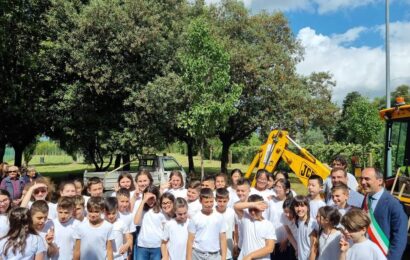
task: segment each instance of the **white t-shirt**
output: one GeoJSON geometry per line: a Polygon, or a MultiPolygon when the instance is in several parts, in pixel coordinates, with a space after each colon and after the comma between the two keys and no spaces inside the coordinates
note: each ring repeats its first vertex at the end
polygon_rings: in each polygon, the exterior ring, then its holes
{"type": "Polygon", "coordinates": [[[231,259],[232,258],[233,246],[233,234],[235,223],[235,211],[231,208],[226,208],[226,211],[223,213],[221,213],[224,219],[227,226],[226,232],[227,246],[227,253],[226,257],[227,259],[231,259]]]}
{"type": "Polygon", "coordinates": [[[305,260],[309,259],[311,245],[310,236],[313,231],[318,230],[317,222],[315,220],[311,219],[310,219],[308,223],[306,224],[302,221],[298,220],[298,227],[296,239],[298,247],[298,259],[301,260],[305,260]]]}
{"type": "Polygon", "coordinates": [[[347,258],[345,259],[354,260],[385,260],[386,258],[382,251],[378,248],[376,244],[367,239],[365,241],[358,243],[354,243],[351,247],[347,252],[347,258]]]}
{"type": "Polygon", "coordinates": [[[332,233],[328,235],[323,232],[321,234],[319,238],[319,251],[318,260],[320,260],[339,259],[341,251],[340,250],[340,244],[339,244],[341,236],[341,232],[337,230],[337,231],[332,233]]]}
{"type": "Polygon", "coordinates": [[[186,259],[186,251],[188,236],[188,229],[189,219],[184,223],[178,223],[174,218],[165,224],[162,240],[168,241],[167,246],[168,253],[169,255],[169,259],[172,260],[186,259]]]}
{"type": "Polygon", "coordinates": [[[132,213],[128,212],[123,213],[119,212],[118,213],[118,217],[124,222],[128,229],[129,233],[132,233],[136,231],[136,225],[134,223],[134,215],[132,213]]]}
{"type": "MultiPolygon", "coordinates": [[[[43,240],[45,245],[46,245],[46,248],[48,248],[47,242],[45,236],[46,238],[47,233],[49,232],[51,228],[54,228],[54,224],[52,220],[50,219],[48,219],[45,224],[42,230],[40,231],[38,231],[38,233],[43,240]]],[[[55,235],[55,232],[54,233],[55,235]]]]}
{"type": "Polygon", "coordinates": [[[106,259],[107,255],[107,242],[114,240],[113,233],[112,234],[113,225],[108,222],[104,220],[100,226],[96,227],[91,225],[88,219],[84,219],[77,227],[74,234],[74,238],[81,240],[80,247],[80,259],[106,259]]]}
{"type": "Polygon", "coordinates": [[[27,237],[24,252],[19,251],[21,250],[16,250],[16,254],[14,254],[12,248],[11,248],[7,251],[7,255],[5,255],[3,251],[5,244],[7,241],[8,237],[6,237],[0,240],[0,258],[4,259],[4,260],[8,259],[9,260],[30,260],[34,259],[35,256],[42,253],[42,254],[46,255],[46,247],[43,240],[40,236],[31,234],[30,233],[27,237]]]}
{"type": "Polygon", "coordinates": [[[216,252],[220,250],[220,242],[219,237],[221,233],[225,233],[227,230],[227,226],[224,219],[222,215],[215,210],[209,215],[203,214],[201,210],[193,217],[189,223],[188,228],[188,232],[194,234],[195,236],[193,244],[193,248],[203,252],[216,252]]]}
{"type": "Polygon", "coordinates": [[[311,200],[309,201],[310,213],[310,218],[316,219],[317,214],[319,209],[320,208],[327,205],[326,204],[323,200],[311,200]]]}
{"type": "Polygon", "coordinates": [[[189,218],[193,218],[200,210],[201,212],[202,206],[198,198],[197,200],[196,200],[192,202],[188,202],[188,214],[189,218]]]}
{"type": "Polygon", "coordinates": [[[113,224],[112,233],[114,240],[112,244],[113,252],[114,259],[122,260],[127,258],[127,252],[124,254],[120,254],[119,251],[120,247],[126,242],[125,235],[125,234],[129,233],[129,226],[126,226],[126,225],[122,220],[118,218],[113,224]]]}
{"type": "Polygon", "coordinates": [[[52,220],[54,227],[54,242],[59,249],[59,253],[55,256],[51,258],[56,260],[57,259],[61,260],[65,259],[70,260],[73,258],[73,252],[75,243],[74,234],[76,227],[81,223],[77,220],[73,218],[66,222],[67,223],[62,223],[57,219],[52,220]]]}
{"type": "Polygon", "coordinates": [[[333,207],[337,208],[342,217],[354,207],[349,206],[351,205],[346,205],[346,207],[344,208],[340,208],[336,205],[333,205],[333,207]]]}
{"type": "Polygon", "coordinates": [[[273,199],[269,201],[269,221],[274,225],[276,236],[277,237],[276,242],[280,242],[284,241],[287,237],[286,231],[283,225],[282,219],[283,211],[283,202],[285,201],[278,200],[274,197],[273,199]]]}
{"type": "Polygon", "coordinates": [[[240,200],[238,196],[237,195],[235,188],[234,190],[231,186],[226,189],[229,191],[229,198],[228,207],[233,208],[234,204],[238,201],[240,200]]]}
{"type": "Polygon", "coordinates": [[[176,198],[180,197],[186,199],[187,195],[187,189],[183,188],[175,189],[170,188],[172,189],[168,189],[164,191],[165,192],[163,193],[168,192],[174,195],[175,199],[176,198]]]}
{"type": "Polygon", "coordinates": [[[160,248],[161,244],[161,241],[165,224],[168,220],[161,210],[157,213],[154,212],[152,208],[147,211],[143,212],[140,232],[137,239],[138,247],[153,248],[160,248]]]}
{"type": "MultiPolygon", "coordinates": [[[[239,223],[242,227],[243,234],[243,238],[241,250],[238,260],[240,260],[245,256],[255,251],[264,247],[266,240],[276,240],[276,236],[275,231],[273,224],[269,221],[265,219],[261,221],[256,221],[251,219],[248,213],[244,211],[244,216],[240,219],[239,223]]],[[[270,254],[265,255],[265,256],[258,258],[260,260],[270,260],[270,254]]]]}
{"type": "Polygon", "coordinates": [[[298,229],[294,221],[289,220],[285,215],[286,214],[282,214],[281,218],[281,222],[285,225],[283,226],[287,226],[291,232],[292,235],[296,242],[298,229]]]}
{"type": "Polygon", "coordinates": [[[0,238],[6,236],[9,230],[9,223],[8,216],[5,214],[0,214],[0,238]]]}
{"type": "Polygon", "coordinates": [[[255,194],[260,195],[266,201],[268,201],[272,198],[270,197],[276,196],[276,195],[275,191],[270,189],[266,189],[262,191],[257,190],[257,189],[252,187],[250,192],[249,196],[255,194]]]}

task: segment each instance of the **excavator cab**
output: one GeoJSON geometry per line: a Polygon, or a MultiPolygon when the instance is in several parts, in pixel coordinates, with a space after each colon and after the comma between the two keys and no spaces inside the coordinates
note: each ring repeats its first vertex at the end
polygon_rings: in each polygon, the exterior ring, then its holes
{"type": "Polygon", "coordinates": [[[396,100],[396,105],[392,108],[381,110],[379,114],[386,123],[385,153],[384,172],[385,185],[387,189],[392,191],[392,193],[396,196],[408,207],[410,207],[410,105],[405,104],[404,99],[399,96],[396,100]],[[389,153],[391,154],[391,159],[386,155],[389,153]],[[391,167],[388,166],[390,163],[391,167]]]}

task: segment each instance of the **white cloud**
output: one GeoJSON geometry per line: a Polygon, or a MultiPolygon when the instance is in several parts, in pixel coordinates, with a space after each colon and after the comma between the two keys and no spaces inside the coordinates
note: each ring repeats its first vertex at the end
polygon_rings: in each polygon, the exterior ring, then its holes
{"type": "MultiPolygon", "coordinates": [[[[333,12],[343,9],[353,9],[361,6],[365,6],[373,3],[385,1],[386,0],[242,0],[247,8],[250,8],[254,11],[259,11],[263,9],[270,11],[276,10],[283,11],[305,11],[316,12],[322,14],[333,12]]],[[[205,2],[208,4],[215,4],[220,2],[222,0],[206,0],[205,2]]]]}
{"type": "Polygon", "coordinates": [[[329,12],[333,12],[342,9],[353,9],[361,6],[365,6],[376,2],[380,2],[380,0],[310,0],[313,2],[317,5],[319,15],[320,14],[327,13],[329,12]]]}
{"type": "MultiPolygon", "coordinates": [[[[377,96],[381,96],[385,94],[385,57],[384,46],[372,47],[365,46],[359,47],[347,47],[343,45],[358,39],[361,33],[369,29],[361,27],[353,28],[342,34],[328,36],[316,33],[313,29],[306,27],[299,31],[297,37],[305,49],[304,60],[297,65],[298,72],[304,75],[308,75],[315,71],[327,71],[332,74],[337,83],[333,93],[336,101],[341,102],[347,93],[354,91],[358,91],[363,94],[372,97],[377,96]]],[[[391,83],[392,89],[400,84],[410,84],[410,44],[410,37],[407,33],[410,29],[410,23],[399,22],[391,24],[391,83]]]]}

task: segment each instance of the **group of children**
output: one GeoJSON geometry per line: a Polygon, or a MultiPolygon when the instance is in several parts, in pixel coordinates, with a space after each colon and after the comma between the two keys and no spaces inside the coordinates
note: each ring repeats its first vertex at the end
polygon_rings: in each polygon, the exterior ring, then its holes
{"type": "Polygon", "coordinates": [[[240,170],[236,169],[231,172],[232,185],[228,187],[226,175],[208,176],[202,182],[194,181],[185,186],[181,172],[171,171],[169,182],[160,187],[154,186],[151,174],[143,169],[134,178],[128,173],[120,173],[113,196],[103,198],[103,182],[98,178],[91,178],[86,185],[89,196],[82,195],[83,189],[81,182],[63,182],[59,188],[60,197],[56,205],[50,201],[52,186],[45,177],[38,179],[26,188],[19,206],[12,206],[12,200],[7,190],[0,190],[0,259],[134,259],[138,260],[155,259],[169,259],[173,260],[188,259],[301,259],[385,259],[379,248],[365,237],[366,230],[370,223],[368,216],[361,210],[348,205],[349,190],[345,184],[335,185],[331,191],[334,205],[328,207],[322,197],[323,180],[315,175],[308,178],[308,196],[294,194],[286,173],[280,172],[274,175],[262,170],[257,172],[255,188],[251,187],[249,181],[243,178],[240,170]]]}

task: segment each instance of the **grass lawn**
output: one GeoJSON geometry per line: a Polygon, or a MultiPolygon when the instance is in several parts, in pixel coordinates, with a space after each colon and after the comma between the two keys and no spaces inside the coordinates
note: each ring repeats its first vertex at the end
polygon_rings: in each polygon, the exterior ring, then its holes
{"type": "MultiPolygon", "coordinates": [[[[74,162],[70,156],[64,155],[51,155],[49,156],[44,156],[44,164],[40,164],[40,156],[34,156],[30,163],[31,166],[33,166],[44,176],[50,177],[55,183],[59,183],[61,180],[65,179],[82,178],[85,170],[89,171],[93,171],[95,170],[94,166],[79,162],[74,162]]],[[[216,160],[205,160],[204,162],[205,174],[217,174],[220,170],[220,161],[216,160]]],[[[300,182],[294,174],[290,174],[292,189],[296,191],[299,194],[307,194],[307,189],[300,182]]],[[[187,156],[180,154],[167,154],[174,157],[184,168],[188,173],[188,160],[187,156]]],[[[197,174],[193,178],[198,180],[201,172],[200,165],[200,159],[197,155],[194,159],[195,171],[197,174]]],[[[246,172],[248,165],[237,163],[228,166],[228,171],[231,171],[232,169],[239,168],[242,172],[246,172]]],[[[135,170],[137,167],[137,162],[133,162],[130,169],[135,170]]],[[[113,166],[109,169],[112,170],[113,166]]]]}

